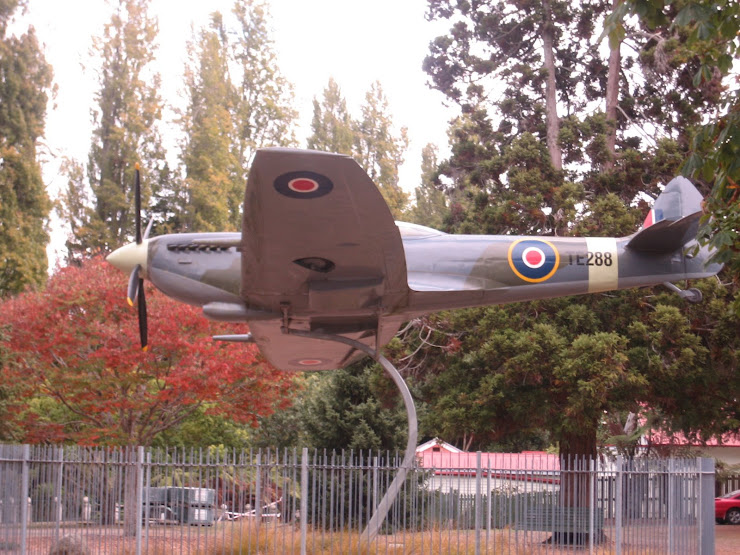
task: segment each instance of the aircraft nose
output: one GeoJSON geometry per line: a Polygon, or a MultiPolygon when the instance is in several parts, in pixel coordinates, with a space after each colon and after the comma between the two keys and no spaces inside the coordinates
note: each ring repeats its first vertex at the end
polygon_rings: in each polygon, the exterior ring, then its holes
{"type": "Polygon", "coordinates": [[[132,243],[122,246],[107,256],[106,260],[115,267],[125,273],[130,274],[137,265],[141,265],[142,273],[146,276],[147,266],[148,240],[143,240],[141,244],[132,243]]]}

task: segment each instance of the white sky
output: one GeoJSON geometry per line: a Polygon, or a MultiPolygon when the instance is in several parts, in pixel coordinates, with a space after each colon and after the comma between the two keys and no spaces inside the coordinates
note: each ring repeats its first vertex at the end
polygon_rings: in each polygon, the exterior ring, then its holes
{"type": "MultiPolygon", "coordinates": [[[[446,125],[455,112],[444,107],[442,95],[426,86],[427,78],[421,68],[430,40],[448,30],[445,24],[427,22],[424,17],[427,0],[270,0],[274,43],[280,70],[294,86],[296,103],[300,118],[299,143],[302,148],[310,132],[313,97],[320,97],[331,76],[337,81],[351,111],[357,116],[365,94],[374,80],[381,81],[396,126],[409,128],[410,146],[401,175],[401,186],[410,191],[418,185],[421,149],[429,142],[436,144],[443,154],[447,152],[446,125]]],[[[58,92],[54,105],[49,107],[45,140],[51,160],[45,172],[51,195],[65,184],[58,172],[54,159],[64,155],[86,161],[91,137],[90,111],[97,88],[96,67],[89,54],[93,36],[99,36],[110,15],[110,6],[104,0],[30,0],[26,19],[34,26],[54,71],[58,92]]],[[[191,25],[199,26],[208,22],[208,15],[216,10],[229,14],[233,0],[151,0],[151,13],[159,18],[158,70],[163,78],[162,100],[173,105],[182,105],[182,74],[186,58],[185,42],[191,35],[191,25]]],[[[177,133],[177,126],[169,120],[164,127],[177,133]]]]}

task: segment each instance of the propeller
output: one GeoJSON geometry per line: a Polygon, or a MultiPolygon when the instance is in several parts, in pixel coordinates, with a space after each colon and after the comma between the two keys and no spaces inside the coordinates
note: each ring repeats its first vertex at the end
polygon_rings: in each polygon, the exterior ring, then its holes
{"type": "MultiPolygon", "coordinates": [[[[127,294],[127,299],[130,306],[133,306],[135,301],[138,301],[137,305],[140,339],[142,350],[146,351],[148,347],[147,318],[147,312],[144,288],[144,282],[141,264],[136,264],[131,273],[129,280],[127,294]]],[[[148,236],[151,228],[152,222],[149,223],[143,236],[141,229],[141,198],[140,175],[140,166],[136,162],[135,169],[135,185],[134,189],[135,205],[135,235],[136,245],[141,245],[148,236]]]]}

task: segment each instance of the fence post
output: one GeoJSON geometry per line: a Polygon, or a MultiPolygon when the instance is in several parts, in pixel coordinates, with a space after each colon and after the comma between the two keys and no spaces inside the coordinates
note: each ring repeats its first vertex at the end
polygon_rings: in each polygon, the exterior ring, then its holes
{"type": "Polygon", "coordinates": [[[475,496],[475,508],[474,512],[475,524],[475,554],[480,555],[481,551],[481,491],[481,480],[482,476],[481,457],[481,451],[476,451],[476,473],[475,496]]]}
{"type": "Polygon", "coordinates": [[[674,510],[676,502],[675,500],[676,488],[679,483],[679,481],[676,475],[676,467],[674,458],[669,458],[668,463],[668,508],[667,508],[669,553],[674,553],[675,549],[674,526],[674,510]]]}
{"type": "Polygon", "coordinates": [[[57,501],[57,505],[55,513],[56,518],[55,529],[55,541],[59,541],[60,537],[60,528],[63,515],[63,502],[62,498],[63,484],[64,451],[63,447],[57,447],[58,461],[58,468],[57,483],[55,489],[55,497],[57,501]]]}
{"type": "Polygon", "coordinates": [[[257,469],[256,478],[255,491],[255,514],[258,531],[261,525],[262,515],[261,483],[261,448],[257,454],[256,465],[257,469]]]}
{"type": "Polygon", "coordinates": [[[21,488],[20,496],[21,538],[21,554],[25,555],[27,547],[27,532],[29,513],[28,500],[29,502],[29,471],[30,449],[30,445],[24,444],[22,447],[22,465],[21,488]]]}
{"type": "Polygon", "coordinates": [[[699,525],[699,553],[702,555],[709,555],[714,554],[715,550],[714,523],[714,498],[715,476],[715,463],[714,459],[708,458],[699,458],[697,461],[699,473],[699,509],[698,513],[699,525]]]}
{"type": "Polygon", "coordinates": [[[307,531],[308,509],[308,448],[302,448],[301,473],[301,490],[300,513],[300,551],[301,555],[306,555],[307,551],[307,531]]]}
{"type": "Polygon", "coordinates": [[[595,536],[595,513],[598,511],[596,490],[598,484],[595,458],[589,457],[590,486],[589,507],[589,554],[593,555],[594,551],[595,536]]]}
{"type": "Polygon", "coordinates": [[[616,463],[615,496],[616,496],[615,509],[616,513],[615,518],[615,546],[617,555],[621,555],[622,551],[623,533],[623,477],[623,457],[619,455],[616,459],[616,463]]]}
{"type": "Polygon", "coordinates": [[[137,449],[136,468],[136,513],[135,511],[136,525],[135,531],[136,537],[136,555],[141,555],[142,551],[142,531],[143,509],[143,493],[144,481],[143,477],[144,467],[144,447],[140,445],[137,449]]]}

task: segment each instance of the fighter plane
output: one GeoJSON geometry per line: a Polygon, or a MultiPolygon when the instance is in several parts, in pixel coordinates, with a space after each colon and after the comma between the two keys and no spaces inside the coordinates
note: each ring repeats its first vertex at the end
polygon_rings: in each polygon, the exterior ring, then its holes
{"type": "Polygon", "coordinates": [[[376,185],[350,156],[315,151],[269,148],[256,152],[246,184],[242,233],[186,233],[147,238],[149,228],[142,236],[138,205],[136,242],[120,248],[108,256],[108,262],[130,275],[128,295],[131,304],[138,298],[142,347],[146,347],[146,307],[142,280],[146,279],[167,296],[201,308],[208,319],[230,322],[248,322],[251,334],[214,337],[221,340],[254,342],[275,367],[291,371],[340,369],[365,354],[351,345],[299,336],[294,333],[317,332],[353,339],[379,352],[407,320],[437,311],[615,290],[665,283],[690,300],[700,299],[697,290],[681,291],[669,282],[713,276],[722,266],[708,263],[709,251],[694,246],[703,197],[686,178],[675,177],[660,194],[640,230],[625,238],[606,238],[454,235],[419,225],[395,222],[376,185]]]}

